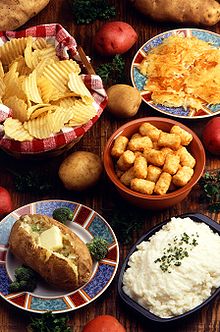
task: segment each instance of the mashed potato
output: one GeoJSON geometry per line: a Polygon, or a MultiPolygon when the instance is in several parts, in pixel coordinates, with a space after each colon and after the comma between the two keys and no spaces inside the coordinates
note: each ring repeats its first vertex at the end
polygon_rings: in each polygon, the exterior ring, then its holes
{"type": "Polygon", "coordinates": [[[210,296],[213,291],[220,286],[220,236],[212,231],[209,226],[203,223],[194,222],[189,218],[172,218],[163,228],[152,236],[148,241],[144,241],[136,247],[138,248],[131,256],[128,263],[129,266],[124,274],[123,281],[123,289],[126,294],[151,312],[160,317],[166,318],[179,315],[192,309],[201,303],[210,296]]]}

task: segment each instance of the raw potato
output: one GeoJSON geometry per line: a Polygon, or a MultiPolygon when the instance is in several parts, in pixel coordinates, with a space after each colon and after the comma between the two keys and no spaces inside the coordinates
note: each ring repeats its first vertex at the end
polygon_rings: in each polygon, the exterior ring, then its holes
{"type": "Polygon", "coordinates": [[[49,284],[54,286],[59,289],[63,289],[71,291],[85,284],[90,278],[92,271],[92,260],[88,249],[84,242],[72,231],[66,226],[48,216],[35,214],[36,215],[25,215],[20,217],[15,223],[12,228],[9,239],[9,244],[11,252],[25,264],[30,267],[42,276],[49,284]],[[44,231],[50,229],[54,226],[58,227],[62,235],[62,240],[65,245],[62,249],[56,249],[50,250],[40,245],[40,234],[44,231]]]}
{"type": "Polygon", "coordinates": [[[215,117],[207,122],[207,124],[206,124],[202,134],[203,142],[206,149],[211,153],[217,156],[220,156],[220,117],[215,117]]]}
{"type": "Polygon", "coordinates": [[[111,113],[115,116],[121,118],[128,118],[132,117],[137,113],[142,100],[139,91],[133,87],[128,85],[122,84],[116,84],[107,89],[108,101],[108,108],[111,113]]]}
{"type": "Polygon", "coordinates": [[[62,163],[59,169],[59,176],[65,187],[69,190],[82,191],[96,184],[100,177],[102,172],[103,168],[102,162],[99,156],[93,153],[85,151],[78,151],[69,155],[62,163]]]}
{"type": "Polygon", "coordinates": [[[119,21],[114,21],[112,22],[108,22],[101,26],[101,27],[98,31],[95,36],[94,42],[95,44],[95,48],[98,53],[103,55],[110,56],[127,52],[134,44],[137,40],[138,37],[136,32],[131,25],[125,22],[119,21]]]}
{"type": "Polygon", "coordinates": [[[136,8],[143,14],[149,16],[154,19],[160,21],[169,21],[185,23],[192,23],[196,25],[201,25],[199,24],[210,26],[215,25],[220,19],[220,5],[218,1],[212,0],[154,0],[131,0],[136,8]]]}
{"type": "Polygon", "coordinates": [[[22,25],[26,22],[32,17],[38,14],[49,2],[49,0],[27,0],[0,0],[0,31],[12,30],[16,29],[22,25]]]}

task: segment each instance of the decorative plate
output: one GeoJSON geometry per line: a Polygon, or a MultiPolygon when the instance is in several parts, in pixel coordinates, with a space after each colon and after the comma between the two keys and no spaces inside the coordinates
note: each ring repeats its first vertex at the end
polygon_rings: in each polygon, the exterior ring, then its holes
{"type": "Polygon", "coordinates": [[[187,108],[186,110],[182,107],[169,107],[153,103],[150,93],[144,90],[144,86],[147,80],[146,76],[142,75],[139,70],[139,64],[141,63],[147,52],[161,44],[163,41],[165,39],[172,35],[194,36],[204,41],[211,43],[214,47],[219,48],[220,46],[220,35],[216,33],[206,30],[185,28],[181,29],[171,30],[160,34],[152,38],[145,43],[138,51],[134,57],[131,66],[131,78],[133,86],[137,88],[140,92],[144,102],[156,110],[167,115],[179,118],[186,118],[195,119],[214,116],[220,113],[220,104],[212,105],[204,105],[204,109],[200,110],[196,113],[187,108]]]}
{"type": "Polygon", "coordinates": [[[69,201],[59,200],[46,200],[32,203],[19,208],[11,213],[0,222],[0,296],[8,302],[17,307],[30,312],[41,313],[47,311],[51,311],[54,313],[62,313],[77,309],[90,303],[101,295],[105,291],[112,281],[116,273],[119,261],[119,248],[117,240],[113,231],[105,219],[93,210],[81,204],[69,201]],[[105,259],[98,262],[94,262],[92,275],[89,281],[80,288],[74,291],[70,292],[55,289],[45,282],[39,281],[38,285],[33,293],[27,292],[9,293],[8,288],[10,281],[14,279],[14,269],[22,264],[18,259],[13,256],[8,247],[8,242],[10,231],[14,223],[21,215],[38,213],[52,216],[53,209],[66,206],[72,210],[74,215],[73,220],[66,225],[75,232],[84,242],[88,242],[95,236],[101,236],[107,240],[109,244],[108,254],[105,259]]]}

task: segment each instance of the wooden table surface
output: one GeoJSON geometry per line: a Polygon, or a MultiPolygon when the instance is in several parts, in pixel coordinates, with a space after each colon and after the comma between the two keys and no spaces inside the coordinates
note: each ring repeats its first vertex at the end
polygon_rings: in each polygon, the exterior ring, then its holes
{"type": "MultiPolygon", "coordinates": [[[[116,120],[105,111],[100,119],[73,149],[61,156],[44,161],[34,162],[18,161],[2,152],[0,154],[0,186],[6,187],[12,194],[14,209],[23,205],[37,200],[57,198],[71,200],[85,204],[104,215],[104,211],[113,205],[111,203],[121,199],[109,183],[104,174],[101,182],[91,190],[80,194],[64,190],[63,186],[57,181],[57,170],[61,162],[69,152],[79,150],[91,151],[102,156],[103,149],[109,137],[120,125],[126,122],[126,120],[116,120]],[[46,168],[50,170],[50,176],[54,178],[57,184],[54,191],[46,195],[35,193],[16,193],[9,169],[29,169],[36,170],[46,168]]],[[[86,322],[100,314],[108,314],[116,316],[125,327],[127,332],[149,332],[153,331],[188,332],[209,332],[220,331],[220,297],[188,319],[173,325],[162,326],[153,324],[148,320],[136,315],[120,302],[117,292],[118,272],[112,283],[105,293],[92,303],[85,307],[69,314],[70,324],[74,332],[81,332],[86,322]]],[[[95,68],[99,63],[103,63],[105,59],[95,54],[93,47],[93,37],[102,22],[98,21],[88,25],[74,25],[68,2],[64,0],[51,0],[48,6],[39,14],[28,22],[24,27],[29,27],[37,24],[58,22],[71,33],[92,59],[92,63],[95,68]]],[[[111,1],[117,8],[116,20],[122,20],[131,24],[138,33],[138,40],[134,47],[123,56],[126,61],[126,82],[130,84],[129,70],[132,58],[140,46],[146,41],[157,34],[167,30],[180,27],[176,24],[169,25],[153,22],[136,12],[126,0],[116,1],[111,1]]],[[[139,237],[153,226],[168,218],[187,212],[200,212],[208,215],[218,222],[220,218],[218,214],[210,214],[203,205],[199,203],[199,189],[198,184],[183,202],[171,208],[158,212],[147,211],[140,230],[133,235],[132,242],[128,245],[120,244],[120,263],[118,271],[132,244],[139,237]]],[[[0,332],[17,332],[25,331],[30,315],[13,307],[0,298],[0,332]]],[[[178,120],[194,130],[200,135],[207,120],[178,120]]],[[[146,116],[164,116],[143,104],[135,118],[146,116]]],[[[206,169],[212,169],[220,168],[220,159],[207,154],[206,169]]],[[[208,29],[220,33],[220,25],[208,29]]]]}

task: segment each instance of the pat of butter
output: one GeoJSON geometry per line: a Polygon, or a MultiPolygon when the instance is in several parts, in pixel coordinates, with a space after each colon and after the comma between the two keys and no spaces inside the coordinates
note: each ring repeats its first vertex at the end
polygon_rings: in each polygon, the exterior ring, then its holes
{"type": "Polygon", "coordinates": [[[49,250],[58,250],[62,248],[63,247],[62,240],[62,234],[60,230],[57,226],[52,226],[52,227],[45,231],[41,233],[40,237],[39,238],[39,245],[49,250]]]}

